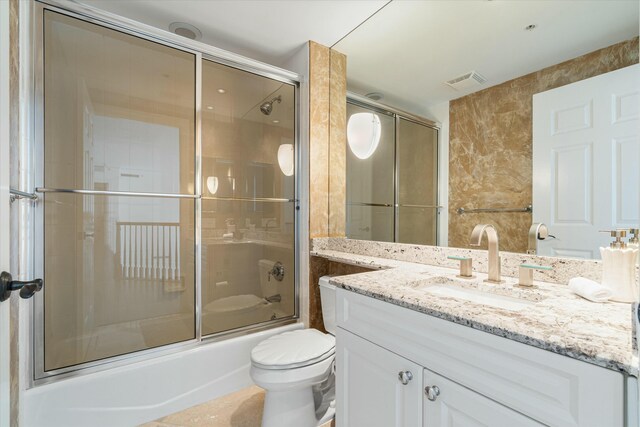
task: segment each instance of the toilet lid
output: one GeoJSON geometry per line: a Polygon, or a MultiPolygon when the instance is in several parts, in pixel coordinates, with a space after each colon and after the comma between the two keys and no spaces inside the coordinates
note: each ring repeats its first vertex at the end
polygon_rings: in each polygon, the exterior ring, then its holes
{"type": "Polygon", "coordinates": [[[253,365],[265,369],[289,369],[311,365],[332,356],[335,352],[335,338],[329,334],[325,334],[315,329],[302,329],[283,333],[267,339],[258,344],[251,352],[251,358],[253,365]]]}
{"type": "Polygon", "coordinates": [[[250,311],[267,303],[264,299],[252,294],[246,295],[236,295],[219,299],[205,305],[204,309],[208,312],[216,312],[220,313],[235,312],[250,311]]]}

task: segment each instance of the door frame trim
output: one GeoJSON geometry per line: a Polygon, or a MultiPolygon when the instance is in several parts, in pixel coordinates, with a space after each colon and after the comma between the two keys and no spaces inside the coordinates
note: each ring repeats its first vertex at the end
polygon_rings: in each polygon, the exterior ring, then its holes
{"type": "MultiPolygon", "coordinates": [[[[11,81],[10,72],[11,68],[10,61],[11,40],[10,29],[10,1],[2,1],[0,5],[0,91],[3,95],[0,99],[0,159],[5,160],[0,167],[0,230],[0,268],[5,269],[10,269],[10,227],[8,219],[10,214],[9,210],[10,162],[10,93],[11,81]]],[[[11,392],[12,377],[15,373],[12,368],[11,353],[11,299],[0,303],[0,427],[9,427],[13,418],[11,392]]]]}

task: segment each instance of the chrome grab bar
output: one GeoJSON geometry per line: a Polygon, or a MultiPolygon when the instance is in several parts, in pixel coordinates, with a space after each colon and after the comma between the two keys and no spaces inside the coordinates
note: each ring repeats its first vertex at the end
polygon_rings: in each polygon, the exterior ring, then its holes
{"type": "Polygon", "coordinates": [[[480,208],[466,209],[461,207],[456,210],[457,213],[461,215],[467,213],[532,213],[532,205],[529,205],[523,208],[480,208]]]}

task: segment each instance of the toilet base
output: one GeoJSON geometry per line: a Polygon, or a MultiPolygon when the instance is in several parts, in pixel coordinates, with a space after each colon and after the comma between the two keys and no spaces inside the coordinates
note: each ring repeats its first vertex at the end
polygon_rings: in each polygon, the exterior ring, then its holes
{"type": "Polygon", "coordinates": [[[280,391],[267,391],[265,397],[262,427],[282,427],[286,426],[313,427],[317,426],[313,396],[311,387],[303,389],[280,391]]]}
{"type": "Polygon", "coordinates": [[[334,355],[313,365],[300,368],[285,370],[273,370],[263,369],[252,366],[251,371],[251,377],[257,385],[265,389],[265,396],[262,427],[315,427],[325,423],[330,420],[335,412],[335,404],[331,404],[335,397],[335,381],[333,373],[334,355]]]}

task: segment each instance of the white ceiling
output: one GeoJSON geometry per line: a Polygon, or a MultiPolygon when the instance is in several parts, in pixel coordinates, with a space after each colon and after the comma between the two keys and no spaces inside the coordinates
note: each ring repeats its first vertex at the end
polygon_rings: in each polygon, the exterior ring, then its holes
{"type": "Polygon", "coordinates": [[[348,59],[348,88],[358,93],[381,92],[386,96],[381,102],[419,114],[423,113],[428,106],[451,100],[636,36],[639,24],[639,0],[619,1],[608,0],[590,1],[513,1],[462,0],[458,1],[401,1],[395,0],[336,45],[335,49],[346,54],[348,59]],[[478,88],[457,92],[443,83],[473,70],[477,71],[488,81],[478,88]],[[538,26],[532,31],[523,30],[529,23],[538,26]]]}
{"type": "Polygon", "coordinates": [[[278,66],[283,66],[290,57],[310,39],[330,47],[387,3],[388,0],[298,0],[294,1],[282,0],[161,0],[78,0],[83,3],[150,25],[166,30],[172,22],[185,22],[195,26],[203,33],[202,42],[258,60],[278,66]]]}

